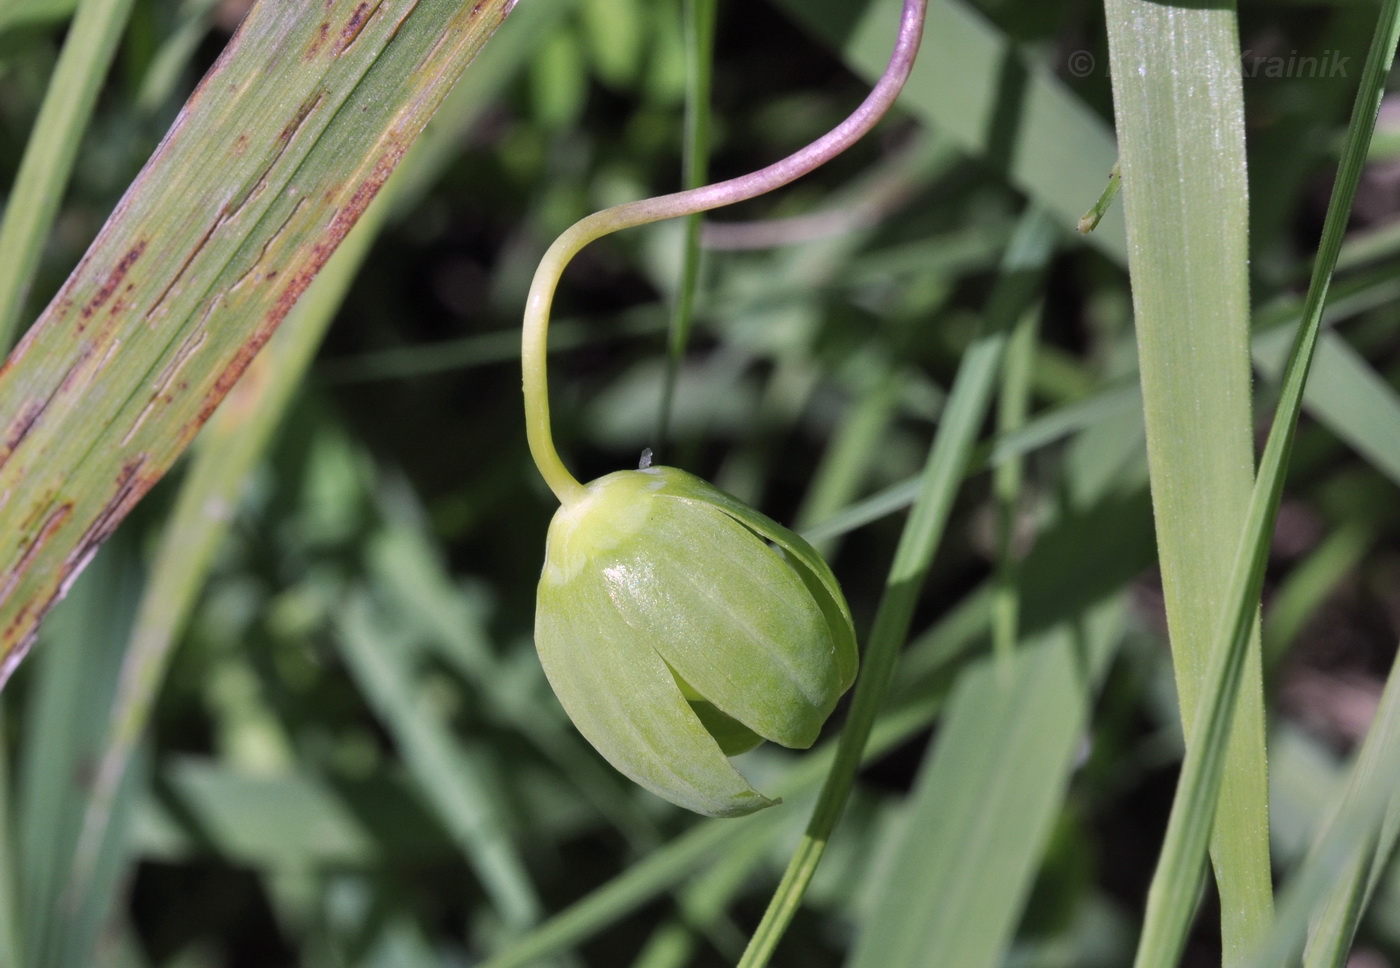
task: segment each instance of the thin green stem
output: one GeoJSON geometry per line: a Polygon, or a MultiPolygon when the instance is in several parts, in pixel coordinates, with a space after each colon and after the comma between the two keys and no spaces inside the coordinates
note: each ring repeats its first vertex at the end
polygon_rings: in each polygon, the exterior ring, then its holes
{"type": "Polygon", "coordinates": [[[1032,298],[1053,246],[1054,225],[1045,214],[1035,209],[1024,218],[1004,260],[1002,278],[987,312],[987,329],[965,353],[920,481],[919,493],[901,535],[870,634],[847,723],[809,824],[738,968],[765,967],[798,907],[849,796],[865,747],[888,692],[901,646],[905,642],[924,580],[939,545],[989,404],[1010,328],[1032,298]]]}
{"type": "Polygon", "coordinates": [[[1090,210],[1080,217],[1077,226],[1079,232],[1086,235],[1095,230],[1108,210],[1121,185],[1121,173],[1119,163],[1115,162],[1110,172],[1107,186],[1090,210]]]}
{"type": "Polygon", "coordinates": [[[795,153],[756,172],[699,188],[617,205],[586,217],[567,229],[547,250],[536,272],[527,298],[522,337],[522,364],[527,436],[531,453],[544,479],[561,502],[568,506],[582,499],[585,490],[561,462],[552,438],[547,389],[547,337],[550,307],[562,272],[574,255],[589,243],[619,230],[706,211],[747,200],[784,186],[835,157],[867,133],[892,106],[910,72],[921,38],[927,0],[905,0],[896,45],[883,75],[861,105],[835,129],[795,153]]]}

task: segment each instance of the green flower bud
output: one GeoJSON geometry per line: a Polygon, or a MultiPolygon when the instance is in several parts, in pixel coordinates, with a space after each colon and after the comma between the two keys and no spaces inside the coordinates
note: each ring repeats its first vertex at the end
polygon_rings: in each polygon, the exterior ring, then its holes
{"type": "Polygon", "coordinates": [[[537,603],[536,645],[550,684],[580,732],[621,772],[669,801],[710,816],[740,816],[774,803],[754,790],[726,758],[768,739],[793,748],[810,747],[838,699],[853,683],[858,661],[851,616],[833,574],[815,550],[801,538],[699,478],[674,468],[659,466],[610,474],[588,484],[583,498],[560,508],[551,523],[537,603]]]}

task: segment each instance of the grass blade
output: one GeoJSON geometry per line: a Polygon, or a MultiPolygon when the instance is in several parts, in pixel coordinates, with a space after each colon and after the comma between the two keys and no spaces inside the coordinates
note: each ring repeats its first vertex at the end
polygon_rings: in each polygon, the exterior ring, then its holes
{"type": "Polygon", "coordinates": [[[78,5],[78,0],[8,0],[0,9],[0,34],[12,28],[36,25],[61,21],[71,16],[78,5]]]}
{"type": "Polygon", "coordinates": [[[0,556],[0,679],[7,678],[32,641],[37,623],[126,513],[168,468],[275,329],[370,202],[455,81],[513,4],[507,0],[464,6],[452,0],[383,0],[371,8],[345,0],[317,6],[266,1],[255,6],[62,290],[0,372],[0,556]]]}
{"type": "MultiPolygon", "coordinates": [[[[997,465],[993,472],[993,488],[998,514],[996,602],[993,629],[993,648],[1004,660],[1009,658],[1019,637],[1019,550],[1018,532],[1024,464],[1023,456],[1016,455],[997,465]]],[[[1014,328],[1007,345],[998,402],[997,421],[998,436],[1002,438],[1021,429],[1025,424],[1029,407],[1030,389],[1039,324],[1040,306],[1024,313],[1014,328]]]]}
{"type": "Polygon", "coordinates": [[[1221,785],[1225,744],[1252,628],[1256,621],[1258,598],[1309,366],[1317,344],[1326,296],[1365,159],[1400,30],[1400,2],[1385,0],[1358,92],[1342,160],[1330,200],[1297,341],[1286,372],[1282,394],[1261,460],[1222,611],[1212,644],[1201,700],[1192,722],[1187,749],[1163,847],[1149,893],[1147,912],[1135,963],[1138,968],[1174,965],[1184,943],[1204,862],[1205,846],[1221,785]]]}
{"type": "Polygon", "coordinates": [[[851,963],[854,968],[914,968],[928,965],[991,968],[1001,964],[1062,801],[1098,684],[1121,632],[1123,611],[1121,599],[1110,599],[1086,616],[1079,616],[1010,654],[989,656],[961,676],[941,723],[934,751],[921,768],[904,834],[896,848],[897,858],[869,920],[864,924],[851,963]]]}
{"type": "Polygon", "coordinates": [[[148,720],[171,654],[207,575],[212,558],[231,523],[230,510],[239,505],[245,481],[260,458],[302,382],[316,349],[378,234],[399,202],[401,187],[426,177],[422,168],[442,169],[447,157],[435,145],[452,140],[468,127],[525,57],[524,29],[539,29],[559,13],[559,7],[529,7],[502,39],[482,54],[476,70],[444,106],[433,129],[416,142],[403,163],[290,314],[265,353],[261,354],[201,435],[191,467],[165,530],[136,618],[76,857],[71,881],[78,887],[85,885],[106,830],[115,791],[148,720]]]}
{"type": "MultiPolygon", "coordinates": [[[[1192,724],[1204,686],[1210,636],[1218,620],[1235,549],[1222,535],[1234,535],[1249,500],[1252,472],[1248,267],[1248,209],[1238,27],[1232,7],[1177,8],[1139,0],[1106,0],[1106,12],[1128,236],[1130,269],[1160,566],[1183,723],[1192,724]]],[[[1224,964],[1237,966],[1272,918],[1262,684],[1256,622],[1244,674],[1246,683],[1235,715],[1211,851],[1221,903],[1224,964]]]]}

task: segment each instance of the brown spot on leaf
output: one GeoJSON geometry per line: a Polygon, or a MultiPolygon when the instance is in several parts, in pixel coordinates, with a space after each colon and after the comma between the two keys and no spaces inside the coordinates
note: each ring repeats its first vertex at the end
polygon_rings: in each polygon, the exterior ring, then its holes
{"type": "Polygon", "coordinates": [[[289,121],[279,133],[277,140],[284,145],[290,141],[304,123],[309,115],[321,102],[325,96],[325,91],[318,91],[317,93],[303,101],[293,118],[289,121]]]}
{"type": "Polygon", "coordinates": [[[314,59],[324,45],[329,36],[331,25],[329,21],[323,21],[319,25],[312,41],[308,46],[303,58],[304,62],[314,59]]]}
{"type": "Polygon", "coordinates": [[[126,251],[118,261],[96,293],[82,309],[80,315],[85,320],[90,318],[113,294],[121,285],[130,269],[145,251],[148,242],[142,239],[126,251]]]}
{"type": "MultiPolygon", "coordinates": [[[[17,530],[21,532],[27,532],[36,525],[50,507],[57,491],[50,488],[32,505],[24,518],[19,522],[17,530]]],[[[18,546],[24,548],[32,538],[26,536],[20,539],[18,546]]]]}
{"type": "Polygon", "coordinates": [[[158,298],[145,315],[146,322],[153,321],[199,254],[203,251],[215,232],[226,219],[226,213],[221,212],[219,216],[209,227],[182,261],[171,280],[164,288],[158,298]]]}
{"type": "MultiPolygon", "coordinates": [[[[159,478],[160,473],[140,474],[149,456],[143,453],[126,460],[116,479],[116,490],[74,548],[65,557],[56,572],[57,581],[50,585],[52,590],[37,610],[32,607],[39,599],[39,593],[23,604],[0,635],[0,687],[32,644],[39,624],[56,603],[64,598],[74,582],[94,556],[97,550],[131,509],[159,478]]],[[[73,502],[65,502],[52,510],[42,528],[7,575],[0,591],[0,603],[4,602],[19,583],[34,557],[49,539],[66,521],[73,511],[73,502]]]]}
{"type": "Polygon", "coordinates": [[[4,638],[6,641],[10,640],[18,629],[24,622],[31,610],[32,602],[26,602],[18,611],[6,628],[4,638]]]}
{"type": "Polygon", "coordinates": [[[148,455],[141,452],[125,461],[115,480],[116,486],[112,495],[73,548],[65,558],[60,570],[62,576],[59,597],[66,593],[68,587],[91,559],[100,545],[109,537],[129,511],[160,477],[158,473],[143,475],[139,473],[147,461],[148,455]]]}
{"type": "Polygon", "coordinates": [[[376,195],[403,156],[405,147],[399,139],[393,139],[389,147],[379,158],[370,174],[357,188],[345,205],[338,210],[320,241],[312,247],[309,260],[285,285],[257,328],[242,345],[207,394],[195,418],[182,428],[181,438],[190,439],[208,419],[298,300],[376,195]]]}
{"type": "Polygon", "coordinates": [[[345,53],[356,41],[368,22],[378,10],[383,0],[379,0],[372,5],[368,2],[362,2],[357,5],[349,20],[340,32],[338,49],[336,51],[337,56],[345,53]]]}
{"type": "MultiPolygon", "coordinates": [[[[37,532],[31,536],[27,536],[19,542],[22,550],[18,558],[4,576],[3,584],[0,584],[0,606],[6,601],[20,581],[30,563],[43,547],[61,527],[72,512],[73,504],[70,500],[52,508],[37,532]]],[[[7,637],[11,629],[7,628],[7,637]]]]}
{"type": "Polygon", "coordinates": [[[26,437],[39,417],[47,407],[47,400],[31,400],[21,408],[19,413],[6,430],[4,441],[0,446],[0,468],[4,463],[26,437]]]}

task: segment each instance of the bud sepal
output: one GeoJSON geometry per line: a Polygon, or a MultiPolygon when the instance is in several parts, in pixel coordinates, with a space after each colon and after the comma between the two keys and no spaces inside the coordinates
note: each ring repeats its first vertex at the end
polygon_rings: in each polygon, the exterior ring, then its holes
{"type": "Polygon", "coordinates": [[[606,475],[584,487],[582,497],[561,507],[552,520],[537,602],[536,645],[551,686],[580,732],[619,770],[665,799],[710,816],[739,816],[772,804],[740,775],[727,758],[767,739],[796,749],[811,746],[836,702],[854,681],[858,659],[850,613],[831,569],[804,539],[699,478],[674,468],[656,466],[606,475]]]}

